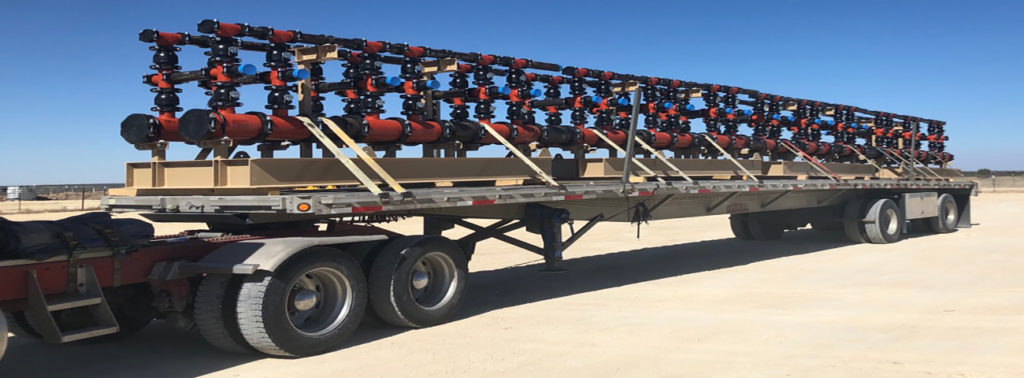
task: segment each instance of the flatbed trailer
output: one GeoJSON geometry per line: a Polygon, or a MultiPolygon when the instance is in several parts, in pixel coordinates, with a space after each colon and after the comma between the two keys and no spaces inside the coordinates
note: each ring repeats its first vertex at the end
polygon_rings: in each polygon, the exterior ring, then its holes
{"type": "Polygon", "coordinates": [[[812,224],[815,229],[842,231],[852,242],[895,243],[914,224],[939,233],[970,226],[970,197],[978,191],[973,182],[934,179],[806,180],[750,178],[746,180],[668,180],[663,182],[563,181],[557,186],[540,185],[428,188],[378,194],[355,190],[290,191],[272,195],[213,196],[203,195],[106,197],[101,206],[109,212],[139,212],[154,222],[206,222],[210,229],[158,237],[140,248],[125,248],[112,243],[110,248],[75,250],[43,261],[23,260],[0,261],[0,306],[23,331],[55,344],[90,338],[127,336],[158,317],[183,328],[197,327],[207,341],[222,349],[238,352],[255,351],[276,356],[306,356],[334,349],[355,329],[367,311],[397,327],[426,327],[451,320],[463,299],[468,274],[467,263],[479,241],[495,238],[544,257],[543,270],[557,271],[564,251],[600,221],[644,223],[649,220],[729,214],[732,231],[740,239],[770,240],[779,238],[784,231],[812,224]],[[423,217],[424,234],[403,236],[369,224],[405,217],[423,217]],[[541,236],[539,245],[507,235],[520,228],[541,236]],[[456,240],[444,237],[444,231],[459,225],[473,232],[456,240]],[[494,222],[483,226],[468,219],[490,219],[494,222]],[[586,222],[574,228],[573,221],[586,222]]]}

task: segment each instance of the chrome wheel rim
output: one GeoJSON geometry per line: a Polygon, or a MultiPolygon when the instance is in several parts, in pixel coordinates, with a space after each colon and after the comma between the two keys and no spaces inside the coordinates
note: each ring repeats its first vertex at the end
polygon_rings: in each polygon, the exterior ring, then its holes
{"type": "Polygon", "coordinates": [[[885,227],[887,235],[894,235],[898,233],[899,229],[899,219],[896,210],[889,208],[885,210],[887,221],[885,227]]]}
{"type": "Polygon", "coordinates": [[[431,252],[418,259],[412,266],[409,276],[409,292],[411,297],[417,305],[426,310],[433,310],[444,306],[450,302],[459,284],[459,279],[456,266],[453,260],[445,254],[440,252],[431,252]]]}
{"type": "Polygon", "coordinates": [[[956,207],[955,203],[951,201],[947,201],[944,205],[945,215],[945,220],[946,224],[951,226],[955,225],[957,213],[956,215],[956,207]]]}
{"type": "Polygon", "coordinates": [[[307,336],[319,336],[335,330],[346,318],[351,309],[354,296],[350,281],[343,273],[335,269],[326,267],[318,267],[310,270],[301,275],[291,283],[289,293],[286,299],[287,314],[293,328],[300,333],[307,336]]]}

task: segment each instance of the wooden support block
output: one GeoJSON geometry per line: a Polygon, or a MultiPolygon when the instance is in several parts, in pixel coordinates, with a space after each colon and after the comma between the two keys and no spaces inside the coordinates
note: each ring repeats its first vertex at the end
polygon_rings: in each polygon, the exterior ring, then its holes
{"type": "Polygon", "coordinates": [[[440,59],[420,62],[423,69],[422,73],[426,75],[431,75],[448,72],[454,72],[458,70],[458,63],[456,58],[442,58],[440,59]]]}
{"type": "Polygon", "coordinates": [[[612,89],[614,93],[631,92],[636,91],[639,86],[639,83],[635,81],[628,81],[624,82],[616,83],[612,84],[612,89]]]}
{"type": "Polygon", "coordinates": [[[322,62],[346,58],[339,55],[339,46],[330,44],[314,46],[293,48],[293,53],[295,57],[294,62],[298,64],[304,64],[312,62],[322,62]]]}

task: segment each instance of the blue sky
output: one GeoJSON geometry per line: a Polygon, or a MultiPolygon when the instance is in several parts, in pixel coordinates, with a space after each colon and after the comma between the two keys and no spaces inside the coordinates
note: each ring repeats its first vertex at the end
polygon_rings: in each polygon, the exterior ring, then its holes
{"type": "MultiPolygon", "coordinates": [[[[30,1],[6,0],[0,6],[0,34],[9,39],[0,50],[0,78],[4,92],[0,104],[0,185],[123,181],[123,162],[148,160],[148,153],[135,150],[118,136],[120,122],[128,113],[147,113],[153,98],[141,81],[152,54],[137,39],[137,31],[146,28],[194,33],[197,20],[210,18],[319,33],[410,43],[457,50],[486,52],[622,72],[742,86],[768,92],[947,120],[948,150],[958,155],[955,165],[962,168],[1023,169],[1024,161],[1017,147],[1024,129],[1019,110],[1024,101],[1024,2],[950,1],[770,1],[558,2],[432,2],[332,1],[307,11],[297,2],[221,2],[213,1],[135,2],[30,1]]],[[[205,99],[197,88],[187,84],[182,95],[185,108],[204,107],[205,99]]],[[[246,111],[262,109],[265,93],[258,88],[242,93],[246,111]]],[[[199,49],[187,48],[181,54],[185,69],[199,68],[204,62],[199,49]]],[[[171,159],[188,159],[196,148],[175,144],[169,154],[171,159]]],[[[244,55],[244,61],[260,65],[262,56],[244,55]]],[[[329,109],[341,110],[332,99],[329,109]]]]}

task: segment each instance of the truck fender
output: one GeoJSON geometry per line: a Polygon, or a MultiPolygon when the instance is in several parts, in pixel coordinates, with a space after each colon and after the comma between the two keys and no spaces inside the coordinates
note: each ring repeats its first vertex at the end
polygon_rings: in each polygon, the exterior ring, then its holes
{"type": "Polygon", "coordinates": [[[388,235],[355,235],[350,236],[316,237],[289,237],[239,241],[224,246],[212,252],[196,262],[185,261],[161,262],[155,265],[150,275],[150,280],[173,280],[201,274],[252,274],[258,271],[272,272],[292,256],[299,252],[315,246],[347,244],[387,240],[388,235]]]}

